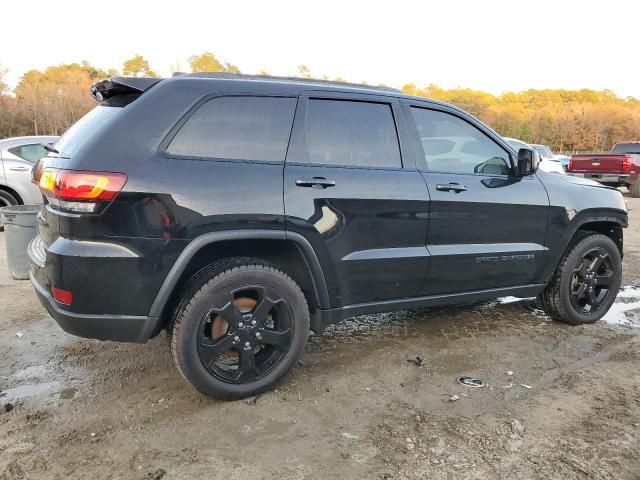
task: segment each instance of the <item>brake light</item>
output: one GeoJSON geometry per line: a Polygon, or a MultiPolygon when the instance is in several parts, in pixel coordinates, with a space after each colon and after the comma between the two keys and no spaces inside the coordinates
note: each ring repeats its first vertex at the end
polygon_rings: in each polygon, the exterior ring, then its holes
{"type": "Polygon", "coordinates": [[[568,171],[571,171],[573,168],[573,158],[572,156],[569,160],[567,168],[568,171]]]}
{"type": "Polygon", "coordinates": [[[107,202],[112,200],[123,188],[127,180],[127,176],[121,173],[99,172],[46,169],[40,174],[39,187],[53,207],[75,212],[94,212],[98,202],[107,202]]]}
{"type": "Polygon", "coordinates": [[[633,167],[633,162],[630,156],[626,155],[623,157],[622,170],[625,173],[629,173],[633,167]]]}

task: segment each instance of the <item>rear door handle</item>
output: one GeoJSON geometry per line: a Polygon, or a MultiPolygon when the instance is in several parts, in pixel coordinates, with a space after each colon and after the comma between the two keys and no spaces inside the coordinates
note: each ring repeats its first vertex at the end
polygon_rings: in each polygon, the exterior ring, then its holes
{"type": "Polygon", "coordinates": [[[323,189],[335,186],[336,182],[332,180],[328,180],[323,177],[314,177],[312,178],[308,178],[296,179],[295,184],[300,187],[310,187],[318,189],[323,189]]]}
{"type": "Polygon", "coordinates": [[[451,183],[447,184],[437,184],[435,188],[439,191],[453,191],[457,193],[467,190],[467,186],[461,185],[457,183],[451,183]]]}
{"type": "Polygon", "coordinates": [[[12,167],[9,167],[9,170],[14,171],[27,171],[31,170],[27,167],[21,166],[16,166],[12,167]]]}

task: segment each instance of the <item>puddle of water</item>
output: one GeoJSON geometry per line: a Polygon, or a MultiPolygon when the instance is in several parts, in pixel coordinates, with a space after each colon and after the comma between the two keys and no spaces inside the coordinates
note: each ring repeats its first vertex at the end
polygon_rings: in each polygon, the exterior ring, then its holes
{"type": "Polygon", "coordinates": [[[634,287],[628,286],[622,288],[617,296],[616,301],[611,308],[603,318],[602,321],[611,324],[640,328],[640,314],[628,316],[626,313],[631,310],[636,309],[640,309],[640,287],[634,287]]]}
{"type": "Polygon", "coordinates": [[[47,382],[43,383],[29,384],[17,386],[3,391],[2,402],[13,402],[19,399],[23,399],[28,398],[47,395],[59,389],[61,385],[60,382],[47,382]]]}

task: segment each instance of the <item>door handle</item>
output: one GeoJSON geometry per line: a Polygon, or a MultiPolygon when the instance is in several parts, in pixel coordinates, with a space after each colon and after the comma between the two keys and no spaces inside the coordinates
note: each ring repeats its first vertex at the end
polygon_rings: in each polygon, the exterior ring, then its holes
{"type": "Polygon", "coordinates": [[[9,170],[14,171],[29,171],[30,169],[29,167],[19,166],[15,166],[13,167],[9,167],[9,170]]]}
{"type": "Polygon", "coordinates": [[[323,177],[314,177],[312,178],[308,178],[296,179],[295,184],[300,187],[310,187],[318,189],[323,189],[335,186],[336,182],[332,180],[328,180],[323,177]]]}
{"type": "Polygon", "coordinates": [[[457,183],[451,183],[447,184],[437,184],[435,188],[439,191],[453,191],[457,193],[467,190],[467,186],[461,185],[457,183]]]}

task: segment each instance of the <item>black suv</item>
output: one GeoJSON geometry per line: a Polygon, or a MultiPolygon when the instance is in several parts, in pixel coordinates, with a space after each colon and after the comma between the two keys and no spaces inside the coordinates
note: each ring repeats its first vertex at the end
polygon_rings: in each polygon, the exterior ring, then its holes
{"type": "Polygon", "coordinates": [[[96,83],[91,91],[100,104],[72,127],[33,170],[46,202],[38,219],[39,234],[29,247],[32,281],[41,302],[64,330],[75,335],[106,340],[144,342],[166,329],[177,368],[200,392],[229,400],[263,392],[284,377],[301,356],[310,329],[321,333],[330,323],[361,314],[482,300],[507,295],[522,297],[537,296],[551,318],[576,325],[600,320],[613,303],[621,282],[622,232],[628,221],[622,193],[587,180],[538,171],[536,154],[526,148],[517,153],[499,135],[465,112],[448,104],[405,95],[395,90],[299,79],[193,74],[164,79],[113,78],[96,83]]]}

